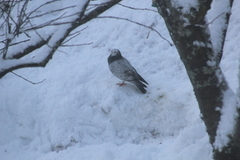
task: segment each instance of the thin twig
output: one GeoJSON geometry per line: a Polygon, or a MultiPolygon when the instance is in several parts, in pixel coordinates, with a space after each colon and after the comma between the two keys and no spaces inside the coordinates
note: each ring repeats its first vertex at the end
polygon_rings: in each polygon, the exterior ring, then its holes
{"type": "Polygon", "coordinates": [[[81,34],[81,32],[77,32],[79,33],[75,33],[75,35],[74,35],[70,38],[63,42],[63,44],[65,44],[74,38],[81,34]]]}
{"type": "Polygon", "coordinates": [[[59,0],[53,0],[51,1],[45,2],[45,3],[39,6],[33,10],[29,13],[27,13],[28,17],[26,18],[30,17],[33,13],[37,13],[35,12],[44,6],[47,5],[51,3],[53,3],[57,1],[61,1],[59,0]]]}
{"type": "Polygon", "coordinates": [[[25,40],[24,40],[10,44],[9,46],[11,46],[15,45],[29,41],[31,40],[29,39],[25,40]]]}
{"type": "Polygon", "coordinates": [[[31,25],[31,28],[24,29],[22,32],[33,30],[39,29],[50,25],[54,22],[62,18],[66,13],[67,12],[64,13],[58,17],[52,20],[46,22],[42,24],[35,26],[31,25]]]}
{"type": "MultiPolygon", "coordinates": [[[[38,35],[40,39],[45,40],[41,35],[42,34],[38,33],[39,32],[35,29],[34,28],[34,32],[38,35]]],[[[46,45],[50,48],[52,48],[47,42],[46,45]]],[[[32,26],[33,25],[29,20],[29,24],[32,26]]]]}
{"type": "Polygon", "coordinates": [[[51,11],[40,14],[30,17],[27,18],[31,19],[43,16],[56,12],[63,11],[63,10],[76,7],[76,5],[72,6],[70,6],[63,8],[58,9],[51,11]]]}
{"type": "Polygon", "coordinates": [[[72,36],[78,33],[83,31],[89,27],[87,26],[82,29],[77,31],[70,34],[68,35],[71,36],[72,36]]]}
{"type": "Polygon", "coordinates": [[[78,14],[81,12],[76,12],[76,13],[69,15],[65,16],[63,15],[67,13],[66,12],[60,16],[57,18],[51,20],[39,25],[30,27],[23,30],[22,32],[31,31],[31,30],[35,30],[49,26],[53,26],[67,24],[72,23],[72,21],[60,22],[55,22],[61,19],[67,18],[78,14]]]}
{"type": "Polygon", "coordinates": [[[117,4],[123,7],[135,10],[141,10],[154,12],[158,13],[158,11],[146,8],[137,8],[124,5],[120,3],[117,4]]]}
{"type": "Polygon", "coordinates": [[[18,77],[34,85],[39,84],[45,81],[47,79],[43,79],[42,81],[37,82],[33,82],[27,79],[16,73],[12,71],[10,72],[12,73],[18,77]]]}
{"type": "Polygon", "coordinates": [[[69,36],[70,38],[63,42],[63,44],[64,44],[68,42],[74,38],[81,34],[81,32],[87,28],[89,27],[87,25],[86,27],[82,29],[71,34],[69,34],[69,36]],[[70,37],[71,35],[72,37],[70,37]]]}
{"type": "MultiPolygon", "coordinates": [[[[150,30],[146,38],[147,39],[148,39],[150,34],[150,30]]],[[[155,25],[153,22],[152,24],[153,25],[149,26],[153,28],[155,25]]]]}
{"type": "Polygon", "coordinates": [[[68,55],[68,53],[64,51],[63,51],[58,48],[57,51],[65,54],[68,55]]]}
{"type": "Polygon", "coordinates": [[[173,44],[167,39],[162,36],[157,30],[150,26],[148,26],[138,22],[130,20],[130,19],[120,17],[110,16],[99,16],[95,18],[107,18],[114,19],[123,20],[136,24],[152,30],[156,33],[164,40],[169,43],[170,47],[171,46],[175,45],[173,44]]]}
{"type": "MultiPolygon", "coordinates": [[[[29,41],[31,39],[26,39],[28,40],[23,40],[18,42],[12,43],[8,46],[12,46],[22,43],[29,41]]],[[[1,47],[0,51],[4,50],[5,48],[6,47],[2,48],[1,47]]],[[[6,41],[5,39],[4,41],[6,41]]]]}
{"type": "Polygon", "coordinates": [[[224,12],[220,14],[212,20],[205,25],[208,25],[212,23],[217,19],[224,14],[226,13],[224,12]]]}
{"type": "Polygon", "coordinates": [[[77,46],[90,45],[94,43],[92,42],[88,43],[79,44],[65,45],[61,45],[61,47],[70,47],[77,46]]]}

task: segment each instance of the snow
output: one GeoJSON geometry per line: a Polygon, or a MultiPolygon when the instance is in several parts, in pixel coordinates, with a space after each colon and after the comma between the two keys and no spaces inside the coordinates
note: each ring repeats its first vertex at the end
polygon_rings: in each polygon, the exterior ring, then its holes
{"type": "Polygon", "coordinates": [[[211,36],[213,47],[216,53],[219,53],[220,49],[221,51],[222,36],[222,32],[221,32],[226,26],[222,24],[225,24],[225,18],[224,14],[227,13],[229,13],[231,10],[229,5],[229,1],[216,0],[212,2],[211,8],[212,8],[209,12],[211,13],[209,14],[208,14],[207,18],[209,22],[209,25],[211,36]]]}
{"type": "MultiPolygon", "coordinates": [[[[238,84],[239,78],[239,67],[238,69],[239,63],[239,55],[237,54],[233,54],[238,52],[240,48],[237,44],[234,39],[239,37],[236,33],[240,28],[239,23],[239,19],[234,16],[236,14],[240,14],[240,13],[237,9],[237,7],[233,7],[232,11],[232,15],[230,19],[230,22],[229,27],[227,33],[224,50],[223,59],[225,59],[221,62],[221,66],[223,70],[231,88],[224,93],[224,99],[225,97],[223,108],[221,111],[222,114],[217,133],[217,136],[215,141],[214,146],[220,150],[222,146],[226,144],[229,140],[228,136],[231,132],[233,130],[232,125],[228,125],[230,124],[234,124],[235,122],[234,118],[237,116],[236,113],[236,108],[230,106],[237,106],[237,102],[238,102],[237,98],[236,93],[239,93],[239,82],[238,84]]],[[[239,2],[238,3],[237,1],[233,3],[233,6],[237,6],[239,2]]],[[[211,31],[214,36],[214,32],[219,28],[217,27],[216,26],[216,30],[211,31]]],[[[223,6],[219,9],[223,9],[221,10],[224,11],[223,6]]],[[[214,25],[212,27],[216,25],[212,24],[214,25]]],[[[220,22],[215,22],[218,23],[220,22]]]]}
{"type": "MultiPolygon", "coordinates": [[[[38,68],[22,69],[15,72],[35,82],[47,79],[39,84],[33,85],[10,73],[0,80],[0,160],[64,160],[68,159],[95,160],[101,159],[108,160],[154,160],[158,159],[169,160],[210,160],[212,155],[212,148],[208,141],[208,136],[205,130],[191,84],[188,78],[184,67],[174,46],[171,46],[154,32],[142,26],[120,20],[105,19],[96,19],[76,29],[80,30],[86,27],[79,36],[67,43],[72,44],[94,43],[90,45],[66,47],[59,48],[53,58],[45,68],[38,68]],[[110,48],[116,48],[120,50],[123,56],[127,58],[140,74],[149,84],[146,94],[141,94],[136,87],[130,84],[120,87],[115,84],[121,81],[112,75],[108,67],[107,60],[110,48]]],[[[239,47],[238,43],[240,38],[238,34],[239,28],[238,8],[239,2],[235,1],[222,62],[221,66],[228,81],[234,92],[238,85],[238,65],[239,47]]],[[[155,12],[130,9],[117,5],[102,15],[118,16],[130,19],[149,26],[154,24],[154,28],[160,32],[164,37],[170,40],[168,32],[161,17],[155,12]]],[[[139,0],[128,0],[120,3],[134,7],[156,9],[151,7],[151,1],[139,0]]]]}
{"type": "Polygon", "coordinates": [[[198,5],[198,1],[196,0],[173,0],[171,1],[172,5],[176,8],[180,8],[183,13],[189,13],[190,9],[193,8],[197,8],[196,6],[198,5]]]}
{"type": "Polygon", "coordinates": [[[217,135],[213,146],[219,150],[221,150],[223,146],[225,146],[229,141],[229,137],[234,129],[234,125],[228,125],[231,124],[235,124],[235,118],[239,115],[237,115],[237,97],[230,88],[224,93],[224,102],[223,107],[221,111],[221,117],[218,128],[217,133],[217,135]],[[235,106],[236,106],[236,107],[232,107],[235,106]]]}

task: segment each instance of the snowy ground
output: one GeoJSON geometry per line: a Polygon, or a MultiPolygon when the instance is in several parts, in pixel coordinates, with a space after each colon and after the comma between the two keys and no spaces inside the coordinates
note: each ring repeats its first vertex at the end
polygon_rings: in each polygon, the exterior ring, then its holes
{"type": "MultiPolygon", "coordinates": [[[[33,85],[11,74],[6,75],[0,82],[0,160],[64,160],[68,159],[75,160],[155,160],[211,160],[211,147],[208,142],[208,138],[203,123],[199,117],[199,111],[190,82],[174,46],[172,47],[151,30],[129,22],[113,19],[96,19],[77,29],[87,28],[76,38],[71,43],[94,43],[91,45],[66,48],[60,48],[46,68],[20,69],[17,73],[35,82],[45,79],[44,83],[33,85]],[[108,48],[118,48],[122,53],[132,64],[149,84],[146,94],[141,94],[131,83],[121,87],[114,84],[121,82],[110,73],[107,63],[108,48]]],[[[238,69],[239,39],[240,21],[239,16],[240,12],[237,7],[240,3],[239,1],[235,1],[227,38],[225,50],[221,65],[229,83],[233,90],[237,88],[238,69]]],[[[117,5],[103,14],[127,18],[151,26],[153,23],[155,27],[165,38],[170,39],[162,18],[157,13],[149,11],[133,10],[117,5]]],[[[121,3],[133,7],[155,9],[151,7],[151,1],[139,0],[128,0],[121,3]]]]}

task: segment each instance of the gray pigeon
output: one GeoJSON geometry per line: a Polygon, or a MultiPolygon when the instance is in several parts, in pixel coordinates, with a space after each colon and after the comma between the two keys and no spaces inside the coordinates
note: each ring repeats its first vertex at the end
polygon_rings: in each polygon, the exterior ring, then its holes
{"type": "Polygon", "coordinates": [[[148,84],[137,72],[135,68],[131,65],[127,59],[123,57],[118,49],[114,49],[110,50],[111,53],[108,58],[108,62],[109,68],[114,75],[118,78],[122,80],[123,80],[123,83],[117,84],[121,86],[125,84],[124,81],[126,81],[127,81],[134,84],[142,93],[146,93],[146,91],[145,87],[148,87],[144,84],[148,84]]]}

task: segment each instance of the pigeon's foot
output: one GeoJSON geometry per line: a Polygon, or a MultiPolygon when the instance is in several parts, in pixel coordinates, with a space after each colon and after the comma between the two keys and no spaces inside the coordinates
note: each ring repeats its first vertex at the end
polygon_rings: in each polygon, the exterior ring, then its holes
{"type": "Polygon", "coordinates": [[[124,81],[121,83],[117,83],[117,85],[122,86],[127,84],[125,83],[124,82],[124,81]]]}

